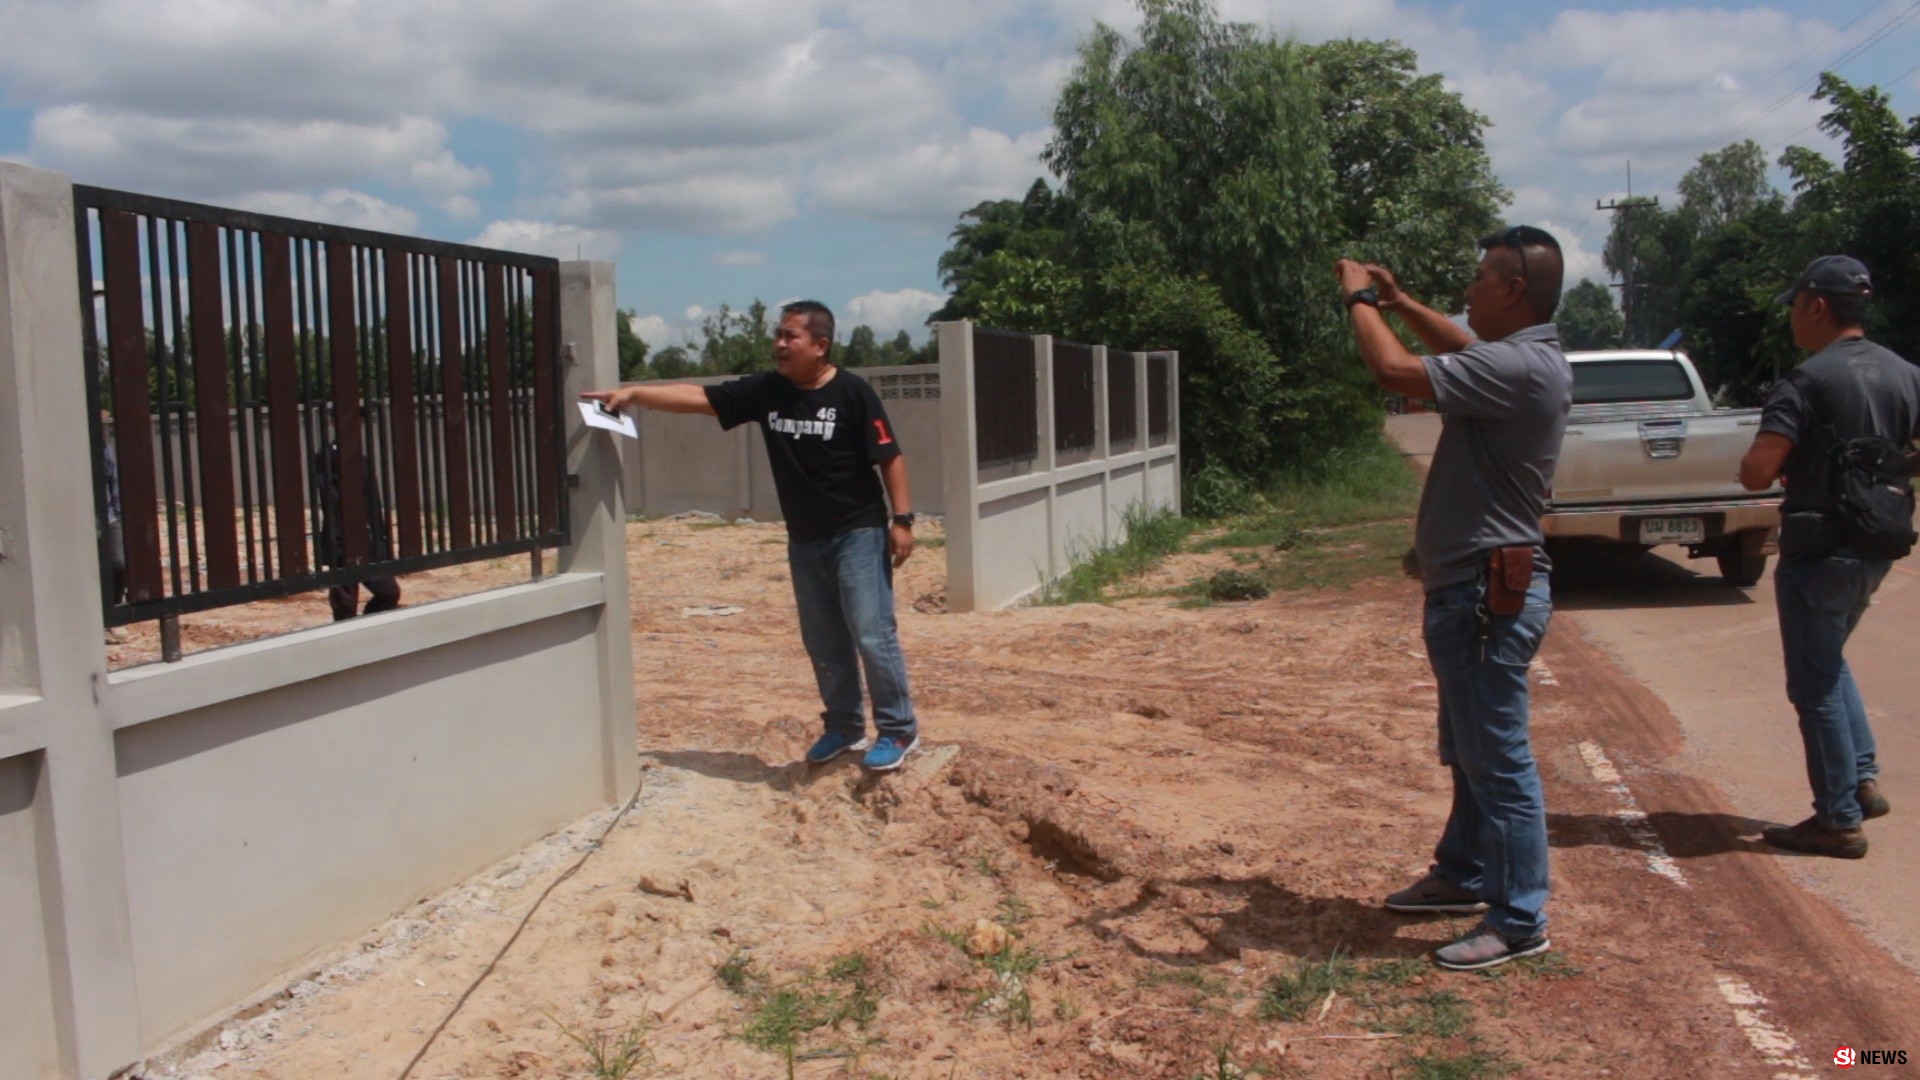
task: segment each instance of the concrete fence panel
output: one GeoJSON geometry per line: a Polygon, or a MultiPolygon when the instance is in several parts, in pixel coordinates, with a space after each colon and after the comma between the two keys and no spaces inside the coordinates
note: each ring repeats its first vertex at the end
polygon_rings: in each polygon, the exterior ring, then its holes
{"type": "MultiPolygon", "coordinates": [[[[1178,427],[1166,414],[1178,411],[1178,357],[1174,352],[1132,353],[1055,341],[1047,335],[1022,336],[1034,352],[1032,394],[1022,387],[1005,395],[1031,424],[1032,439],[1016,439],[996,427],[993,436],[998,443],[1032,446],[1031,454],[1011,463],[979,446],[978,410],[1008,403],[982,400],[977,374],[979,330],[968,321],[939,324],[944,478],[947,513],[948,604],[951,611],[991,610],[1015,604],[1035,594],[1095,551],[1124,541],[1129,513],[1180,512],[1178,427]],[[1090,451],[1074,445],[1088,441],[1080,426],[1089,411],[1093,425],[1090,451]],[[1091,369],[1091,401],[1083,381],[1091,369]]],[[[987,338],[994,353],[995,378],[1004,383],[1010,336],[996,330],[987,338]]]]}
{"type": "MultiPolygon", "coordinates": [[[[105,1079],[416,902],[591,810],[628,799],[638,784],[622,491],[613,441],[569,420],[565,469],[575,480],[557,573],[540,581],[198,654],[178,663],[108,672],[94,513],[72,183],[58,174],[0,165],[0,1080],[105,1079]]],[[[561,263],[561,331],[574,359],[564,374],[567,395],[617,378],[612,269],[607,264],[561,263]]]]}

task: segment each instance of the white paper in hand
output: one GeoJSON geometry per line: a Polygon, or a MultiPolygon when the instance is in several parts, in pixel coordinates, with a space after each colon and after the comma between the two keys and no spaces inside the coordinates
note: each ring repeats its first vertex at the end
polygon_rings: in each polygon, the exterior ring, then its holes
{"type": "Polygon", "coordinates": [[[582,401],[577,403],[584,422],[590,426],[607,430],[637,440],[637,430],[633,417],[620,413],[609,412],[598,402],[582,401]]]}

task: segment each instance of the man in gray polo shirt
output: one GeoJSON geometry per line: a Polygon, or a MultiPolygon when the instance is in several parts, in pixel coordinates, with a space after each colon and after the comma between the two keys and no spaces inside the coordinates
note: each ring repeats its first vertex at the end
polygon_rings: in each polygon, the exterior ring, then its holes
{"type": "Polygon", "coordinates": [[[1484,913],[1482,922],[1459,940],[1435,951],[1436,962],[1455,971],[1486,968],[1547,950],[1548,849],[1542,788],[1530,745],[1528,667],[1546,632],[1552,606],[1540,523],[1571,405],[1572,374],[1551,321],[1561,293],[1563,262],[1557,241],[1540,229],[1517,225],[1480,241],[1484,254],[1467,289],[1467,330],[1403,293],[1388,270],[1343,259],[1337,267],[1361,355],[1382,389],[1436,402],[1444,424],[1421,498],[1415,536],[1425,600],[1424,639],[1439,691],[1439,751],[1453,778],[1453,806],[1427,876],[1385,900],[1394,912],[1484,913]],[[1403,347],[1381,312],[1394,312],[1434,353],[1421,358],[1403,347]]]}
{"type": "Polygon", "coordinates": [[[1842,651],[1890,569],[1892,560],[1865,555],[1840,535],[1834,521],[1833,451],[1838,443],[1870,435],[1908,446],[1920,431],[1920,369],[1866,338],[1864,324],[1873,289],[1867,267],[1849,256],[1826,256],[1813,260],[1779,300],[1791,306],[1790,322],[1795,344],[1815,354],[1769,390],[1757,437],[1742,461],[1740,479],[1749,490],[1763,490],[1785,477],[1779,562],[1774,575],[1788,696],[1798,715],[1815,814],[1793,826],[1768,826],[1762,836],[1772,846],[1802,853],[1848,858],[1865,857],[1869,846],[1861,822],[1890,812],[1889,801],[1879,792],[1876,747],[1863,701],[1842,651]]]}

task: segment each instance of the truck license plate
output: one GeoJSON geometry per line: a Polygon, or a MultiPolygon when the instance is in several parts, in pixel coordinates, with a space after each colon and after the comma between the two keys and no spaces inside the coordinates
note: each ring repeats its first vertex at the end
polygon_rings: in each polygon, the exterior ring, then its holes
{"type": "Polygon", "coordinates": [[[1704,524],[1701,518],[1695,517],[1644,518],[1639,524],[1640,542],[1644,544],[1687,544],[1698,543],[1704,540],[1704,524]]]}

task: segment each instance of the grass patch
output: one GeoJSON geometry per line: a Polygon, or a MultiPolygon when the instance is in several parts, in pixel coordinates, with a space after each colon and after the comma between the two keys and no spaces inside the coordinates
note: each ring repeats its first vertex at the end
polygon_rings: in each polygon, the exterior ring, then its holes
{"type": "Polygon", "coordinates": [[[947,541],[945,535],[931,537],[917,538],[915,542],[916,549],[940,549],[946,547],[947,541]]]}
{"type": "Polygon", "coordinates": [[[1437,1050],[1407,1057],[1403,1062],[1413,1080],[1491,1080],[1509,1075],[1518,1069],[1516,1065],[1498,1053],[1475,1049],[1461,1055],[1449,1055],[1437,1050]]]}
{"type": "Polygon", "coordinates": [[[596,1080],[625,1080],[640,1066],[651,1063],[652,1052],[645,1044],[645,1024],[636,1025],[617,1039],[605,1033],[597,1033],[590,1037],[584,1036],[563,1024],[548,1014],[562,1033],[581,1048],[587,1054],[587,1067],[596,1080]]]}
{"type": "Polygon", "coordinates": [[[1189,588],[1189,594],[1210,602],[1238,598],[1220,594],[1226,586],[1241,586],[1241,577],[1253,578],[1269,589],[1326,588],[1401,572],[1400,560],[1409,545],[1420,486],[1418,474],[1383,437],[1331,456],[1316,469],[1302,473],[1258,497],[1254,510],[1221,520],[1212,531],[1188,545],[1194,552],[1227,551],[1238,565],[1257,567],[1246,572],[1224,571],[1189,588]]]}
{"type": "Polygon", "coordinates": [[[1361,976],[1361,971],[1348,956],[1337,950],[1325,961],[1298,960],[1293,969],[1273,978],[1261,1000],[1260,1014],[1265,1020],[1300,1021],[1312,1010],[1318,1009],[1330,994],[1348,991],[1361,976]]]}
{"type": "Polygon", "coordinates": [[[1168,512],[1148,514],[1134,508],[1126,513],[1127,539],[1120,543],[1096,550],[1076,560],[1076,564],[1068,573],[1044,587],[1037,602],[1044,605],[1059,605],[1087,602],[1106,602],[1108,588],[1124,580],[1144,573],[1165,557],[1180,551],[1195,526],[1190,520],[1168,512]]]}
{"type": "Polygon", "coordinates": [[[1465,1033],[1472,1024],[1471,1006],[1454,991],[1442,990],[1417,996],[1409,1001],[1401,1012],[1387,1023],[1387,1030],[1402,1034],[1449,1038],[1465,1033]]]}
{"type": "Polygon", "coordinates": [[[1188,1003],[1191,1008],[1202,1008],[1214,999],[1226,996],[1230,990],[1226,979],[1200,968],[1173,968],[1154,967],[1147,970],[1141,978],[1141,985],[1148,987],[1169,985],[1182,987],[1190,991],[1188,1003]]]}
{"type": "Polygon", "coordinates": [[[738,953],[716,968],[716,977],[731,990],[750,999],[748,1018],[738,1034],[744,1043],[782,1056],[789,1077],[794,1076],[795,1062],[825,1056],[844,1056],[848,1052],[838,1046],[802,1050],[802,1044],[820,1030],[837,1033],[848,1024],[863,1030],[877,1014],[881,992],[873,980],[870,964],[865,954],[849,954],[831,959],[823,973],[806,972],[787,984],[776,986],[738,953]]]}
{"type": "Polygon", "coordinates": [[[1257,600],[1269,596],[1273,588],[1264,574],[1233,569],[1225,569],[1215,573],[1200,586],[1202,595],[1211,603],[1257,600]]]}

